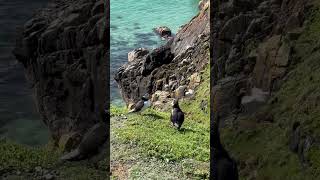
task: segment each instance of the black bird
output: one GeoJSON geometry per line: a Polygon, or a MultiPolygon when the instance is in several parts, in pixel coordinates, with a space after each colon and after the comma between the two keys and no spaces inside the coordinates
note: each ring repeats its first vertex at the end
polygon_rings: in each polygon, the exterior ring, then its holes
{"type": "Polygon", "coordinates": [[[237,165],[234,159],[231,158],[229,154],[224,148],[221,143],[220,139],[219,126],[220,116],[216,115],[211,126],[213,128],[212,135],[211,140],[212,138],[211,151],[213,154],[213,159],[212,164],[214,169],[211,171],[213,174],[213,178],[211,179],[222,180],[238,180],[238,174],[237,165]]]}
{"type": "Polygon", "coordinates": [[[129,111],[129,113],[133,113],[142,111],[150,106],[149,97],[148,97],[149,95],[147,94],[143,96],[142,96],[140,100],[134,105],[133,109],[129,111]]]}
{"type": "Polygon", "coordinates": [[[60,158],[63,161],[74,161],[87,160],[92,161],[96,166],[98,162],[99,161],[106,157],[105,155],[108,151],[108,127],[106,123],[102,122],[96,124],[87,131],[87,132],[82,139],[82,140],[77,148],[66,154],[60,158]]]}
{"type": "Polygon", "coordinates": [[[174,99],[172,103],[172,110],[170,120],[171,118],[172,125],[178,129],[178,131],[181,127],[184,121],[184,114],[181,109],[180,110],[179,104],[177,99],[174,99]]]}

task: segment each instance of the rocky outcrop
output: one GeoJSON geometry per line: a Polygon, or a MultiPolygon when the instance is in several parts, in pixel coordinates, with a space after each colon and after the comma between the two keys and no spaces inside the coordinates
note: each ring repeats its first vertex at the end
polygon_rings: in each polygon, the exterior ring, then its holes
{"type": "Polygon", "coordinates": [[[246,1],[238,0],[240,1],[218,1],[219,6],[212,12],[213,20],[213,28],[211,32],[212,40],[212,54],[213,54],[211,70],[212,75],[214,112],[218,112],[223,117],[239,112],[241,107],[245,105],[251,106],[252,104],[248,97],[254,97],[255,92],[260,91],[264,94],[271,94],[280,87],[281,81],[286,74],[292,58],[292,41],[298,38],[304,19],[304,15],[306,3],[302,0],[290,0],[276,1],[272,0],[246,1]],[[241,99],[247,97],[246,101],[241,99]]]}
{"type": "Polygon", "coordinates": [[[137,101],[143,95],[147,93],[151,94],[158,93],[153,100],[157,101],[156,106],[159,106],[159,97],[175,98],[176,90],[182,86],[186,86],[185,90],[193,89],[201,82],[200,72],[209,64],[209,35],[210,31],[209,24],[209,1],[205,1],[207,6],[200,11],[198,15],[180,29],[174,38],[170,39],[165,45],[155,49],[143,56],[138,57],[119,68],[115,76],[115,79],[119,86],[123,98],[127,105],[137,101]]]}
{"type": "Polygon", "coordinates": [[[159,26],[161,27],[154,28],[154,32],[160,36],[161,37],[167,39],[165,38],[170,38],[172,35],[171,29],[165,26],[159,26]]]}
{"type": "MultiPolygon", "coordinates": [[[[284,97],[280,100],[277,96],[278,92],[287,95],[293,92],[283,92],[289,89],[287,83],[291,73],[299,59],[297,46],[298,40],[306,25],[305,19],[310,11],[309,6],[311,1],[305,0],[259,0],[255,1],[235,0],[218,0],[211,10],[212,25],[211,30],[211,96],[211,119],[218,114],[221,115],[222,125],[228,127],[223,133],[225,138],[240,137],[226,143],[229,151],[236,154],[240,177],[246,179],[259,179],[275,177],[281,177],[276,175],[261,176],[265,171],[266,166],[273,163],[275,168],[282,166],[288,168],[287,157],[282,158],[284,163],[279,161],[280,166],[268,160],[263,162],[259,158],[270,152],[274,158],[279,155],[279,147],[295,152],[303,165],[309,164],[308,155],[312,146],[316,142],[305,128],[306,124],[295,124],[288,133],[284,133],[291,125],[291,121],[305,121],[300,117],[291,117],[287,114],[297,110],[296,106],[290,110],[280,107],[285,104],[279,101],[291,101],[286,105],[291,108],[292,104],[297,103],[292,96],[284,97]],[[245,148],[258,143],[268,145],[258,145],[254,153],[260,154],[247,156],[249,151],[245,148]],[[245,144],[239,140],[248,136],[242,135],[243,131],[252,133],[251,137],[247,139],[245,144]],[[278,138],[282,140],[272,144],[263,138],[278,138]],[[261,132],[267,132],[261,136],[261,132]]],[[[224,155],[215,154],[219,145],[215,144],[219,132],[213,128],[215,122],[211,122],[211,150],[214,159],[224,155]]],[[[293,81],[300,80],[296,76],[293,81]]],[[[298,90],[292,94],[300,94],[298,90]]],[[[303,118],[309,119],[308,115],[303,118]]]]}
{"type": "Polygon", "coordinates": [[[149,50],[145,48],[140,48],[136,49],[128,53],[128,62],[134,61],[134,60],[142,58],[149,53],[149,50]]]}
{"type": "Polygon", "coordinates": [[[69,1],[56,0],[49,4],[48,7],[39,12],[29,21],[24,26],[21,30],[14,52],[15,56],[24,66],[26,71],[26,75],[33,88],[37,106],[44,123],[48,126],[54,140],[57,144],[59,141],[72,146],[76,146],[80,141],[83,134],[91,127],[98,122],[107,120],[105,109],[108,106],[107,101],[108,79],[107,66],[109,59],[108,50],[109,52],[109,29],[106,16],[109,13],[104,10],[108,9],[102,0],[67,0],[69,1]],[[62,136],[67,139],[61,139],[62,136]]]}

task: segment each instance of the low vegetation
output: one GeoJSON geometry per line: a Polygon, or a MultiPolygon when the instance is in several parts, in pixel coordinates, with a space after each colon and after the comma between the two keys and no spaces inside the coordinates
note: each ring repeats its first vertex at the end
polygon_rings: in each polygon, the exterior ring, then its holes
{"type": "MultiPolygon", "coordinates": [[[[155,158],[164,164],[174,164],[180,167],[182,172],[178,175],[182,178],[190,177],[202,179],[208,177],[209,168],[210,146],[209,138],[210,128],[209,105],[209,68],[202,73],[203,81],[196,91],[195,98],[180,100],[180,107],[185,113],[186,118],[181,130],[179,131],[172,127],[170,121],[170,112],[160,112],[153,109],[149,109],[139,114],[128,114],[126,109],[116,107],[112,107],[111,111],[114,121],[120,121],[122,115],[122,121],[121,128],[112,128],[113,133],[117,142],[114,143],[129,144],[130,148],[144,158],[150,159],[155,158]],[[201,109],[200,105],[202,101],[207,102],[204,108],[201,109]]],[[[117,156],[117,152],[112,151],[112,156],[117,156]]],[[[134,172],[144,171],[140,169],[134,172]]]]}
{"type": "Polygon", "coordinates": [[[51,175],[59,179],[74,180],[85,180],[93,178],[103,180],[108,176],[108,172],[105,165],[107,161],[102,161],[97,169],[91,165],[84,161],[71,163],[67,162],[63,163],[58,160],[62,153],[57,149],[53,147],[50,143],[46,146],[40,147],[31,147],[14,143],[9,140],[3,139],[0,142],[0,177],[7,177],[7,179],[37,179],[42,178],[47,175],[51,175]]]}

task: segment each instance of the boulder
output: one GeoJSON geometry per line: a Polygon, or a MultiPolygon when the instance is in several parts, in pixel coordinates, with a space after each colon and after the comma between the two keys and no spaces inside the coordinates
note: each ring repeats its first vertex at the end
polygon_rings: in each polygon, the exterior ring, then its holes
{"type": "Polygon", "coordinates": [[[152,105],[155,109],[163,111],[166,111],[170,109],[171,107],[171,103],[173,99],[170,94],[169,92],[165,91],[157,91],[152,95],[151,102],[152,100],[152,105]]]}
{"type": "Polygon", "coordinates": [[[128,53],[128,62],[135,61],[133,60],[141,59],[149,53],[149,50],[144,48],[140,48],[136,49],[128,53]]]}
{"type": "Polygon", "coordinates": [[[160,37],[167,38],[171,36],[172,34],[171,29],[165,26],[159,26],[161,27],[154,28],[154,32],[160,36],[160,37]]]}
{"type": "Polygon", "coordinates": [[[189,88],[194,89],[198,86],[200,85],[201,81],[201,75],[197,72],[191,75],[189,80],[190,80],[189,84],[189,88]]]}
{"type": "Polygon", "coordinates": [[[180,99],[180,98],[184,97],[186,90],[187,87],[185,86],[179,86],[175,91],[175,97],[176,99],[180,99]]]}

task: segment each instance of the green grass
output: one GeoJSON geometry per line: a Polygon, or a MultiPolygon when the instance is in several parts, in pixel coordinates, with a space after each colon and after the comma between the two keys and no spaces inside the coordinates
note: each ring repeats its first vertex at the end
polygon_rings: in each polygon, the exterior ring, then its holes
{"type": "MultiPolygon", "coordinates": [[[[309,179],[320,179],[320,151],[319,146],[313,146],[307,155],[310,162],[310,167],[303,167],[298,158],[297,154],[290,152],[288,144],[290,131],[294,122],[299,121],[303,128],[303,133],[310,135],[316,139],[320,138],[320,40],[320,14],[319,10],[313,10],[310,15],[305,30],[298,40],[294,44],[294,48],[295,52],[288,76],[279,90],[265,107],[260,111],[266,111],[274,115],[275,122],[267,124],[258,123],[254,117],[245,117],[240,120],[237,125],[238,129],[227,128],[223,129],[222,134],[223,141],[227,148],[231,153],[240,163],[239,169],[241,179],[247,179],[256,172],[257,179],[280,179],[284,180],[288,179],[292,180],[309,179]],[[253,159],[253,163],[249,161],[253,159]]],[[[320,7],[320,4],[315,5],[320,7]]]]}
{"type": "Polygon", "coordinates": [[[13,172],[13,175],[18,171],[22,172],[18,179],[27,179],[31,178],[30,173],[34,172],[35,168],[39,166],[43,169],[52,170],[59,172],[59,178],[64,179],[76,180],[97,179],[104,179],[107,177],[106,162],[104,161],[101,162],[98,170],[93,167],[85,162],[81,162],[67,163],[61,164],[59,161],[59,157],[61,156],[61,152],[56,148],[49,144],[50,145],[39,147],[31,147],[15,143],[5,139],[0,140],[0,173],[13,172]]]}
{"type": "Polygon", "coordinates": [[[59,153],[55,152],[57,151],[50,150],[49,145],[48,147],[38,148],[27,147],[22,145],[11,142],[7,140],[0,140],[0,170],[11,169],[22,170],[29,169],[33,169],[38,166],[47,167],[49,167],[54,164],[57,158],[59,153]]]}
{"type": "MultiPolygon", "coordinates": [[[[151,157],[168,162],[181,162],[186,159],[192,159],[198,162],[209,162],[210,146],[209,138],[210,126],[210,118],[209,113],[203,112],[200,108],[200,104],[202,100],[209,102],[209,68],[202,72],[203,83],[197,88],[195,97],[191,99],[186,99],[179,102],[181,108],[185,113],[185,121],[180,131],[177,130],[172,127],[169,119],[170,117],[170,112],[160,112],[150,108],[145,111],[141,114],[130,114],[126,115],[127,119],[121,128],[113,129],[114,133],[119,141],[124,144],[132,144],[138,147],[139,154],[140,154],[144,157],[151,157]]],[[[118,116],[122,114],[126,114],[127,110],[123,108],[115,107],[111,107],[111,116],[118,116]]],[[[191,172],[194,174],[208,174],[209,169],[202,170],[198,169],[199,172],[191,172]]]]}

